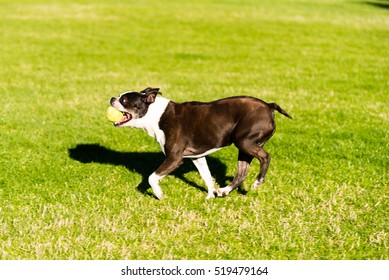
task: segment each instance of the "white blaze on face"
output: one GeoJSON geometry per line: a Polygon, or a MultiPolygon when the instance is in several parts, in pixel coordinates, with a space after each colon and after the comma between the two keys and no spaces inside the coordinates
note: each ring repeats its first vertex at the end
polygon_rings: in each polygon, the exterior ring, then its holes
{"type": "Polygon", "coordinates": [[[118,110],[123,112],[127,112],[127,111],[122,105],[119,101],[119,98],[115,98],[114,102],[111,103],[111,106],[118,110]]]}

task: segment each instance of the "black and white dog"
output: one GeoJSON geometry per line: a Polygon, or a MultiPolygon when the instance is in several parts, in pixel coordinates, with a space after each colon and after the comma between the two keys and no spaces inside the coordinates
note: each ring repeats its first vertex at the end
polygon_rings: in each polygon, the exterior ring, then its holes
{"type": "Polygon", "coordinates": [[[150,175],[148,181],[151,186],[156,197],[160,199],[164,196],[158,181],[175,170],[182,162],[184,158],[191,158],[208,188],[207,198],[221,197],[227,195],[242,183],[247,174],[249,165],[254,157],[260,161],[260,172],[254,184],[255,188],[264,182],[264,178],[270,163],[270,155],[262,147],[275,132],[274,109],[290,118],[292,117],[275,103],[268,103],[252,97],[243,96],[226,98],[207,103],[199,102],[191,102],[177,103],[157,95],[161,93],[158,88],[147,88],[139,92],[126,92],[117,97],[113,97],[110,101],[111,106],[123,112],[123,117],[115,123],[115,127],[133,127],[143,129],[160,144],[166,158],[156,171],[150,175]],[[237,174],[228,186],[215,190],[214,181],[209,170],[205,156],[225,146],[233,144],[239,149],[237,174]]]}

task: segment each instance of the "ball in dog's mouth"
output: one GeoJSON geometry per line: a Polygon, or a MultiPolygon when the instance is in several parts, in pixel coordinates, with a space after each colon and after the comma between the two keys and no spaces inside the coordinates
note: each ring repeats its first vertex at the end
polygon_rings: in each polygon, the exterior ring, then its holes
{"type": "Polygon", "coordinates": [[[107,119],[112,122],[113,122],[115,126],[119,126],[131,120],[132,119],[132,115],[126,112],[123,112],[111,106],[107,109],[106,115],[107,119]]]}
{"type": "Polygon", "coordinates": [[[107,108],[106,115],[106,116],[108,120],[112,122],[116,122],[120,120],[123,116],[123,113],[115,108],[111,106],[107,108]]]}
{"type": "Polygon", "coordinates": [[[115,127],[116,126],[119,126],[131,120],[132,119],[132,115],[128,113],[124,112],[122,117],[117,121],[114,122],[115,127]]]}

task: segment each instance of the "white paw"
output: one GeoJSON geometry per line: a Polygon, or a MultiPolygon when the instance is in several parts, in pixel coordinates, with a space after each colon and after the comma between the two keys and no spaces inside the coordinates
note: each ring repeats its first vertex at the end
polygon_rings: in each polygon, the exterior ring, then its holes
{"type": "Polygon", "coordinates": [[[218,197],[222,197],[226,196],[230,193],[231,189],[228,185],[227,187],[217,189],[217,195],[218,197]]]}
{"type": "Polygon", "coordinates": [[[215,191],[211,192],[213,193],[208,193],[208,194],[206,198],[207,199],[212,199],[216,197],[215,193],[217,192],[215,191]]]}
{"type": "Polygon", "coordinates": [[[263,184],[265,181],[265,179],[263,178],[259,179],[261,180],[256,180],[253,185],[252,188],[255,188],[253,189],[258,188],[259,188],[259,186],[263,184]]]}
{"type": "Polygon", "coordinates": [[[153,190],[156,197],[160,200],[164,198],[163,192],[161,191],[159,191],[153,190]]]}
{"type": "Polygon", "coordinates": [[[163,192],[161,188],[158,183],[164,176],[160,176],[158,175],[154,172],[149,176],[148,181],[155,195],[158,199],[162,199],[163,197],[163,192]]]}

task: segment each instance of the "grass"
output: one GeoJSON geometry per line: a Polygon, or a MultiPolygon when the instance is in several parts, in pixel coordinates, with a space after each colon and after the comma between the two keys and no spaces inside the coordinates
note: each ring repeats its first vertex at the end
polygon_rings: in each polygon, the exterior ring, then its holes
{"type": "MultiPolygon", "coordinates": [[[[388,112],[389,64],[388,1],[334,1],[330,0],[302,1],[206,0],[184,1],[55,1],[1,0],[0,5],[0,52],[1,134],[0,157],[0,259],[388,259],[388,208],[389,116],[388,112]],[[251,95],[279,104],[294,117],[294,122],[277,114],[278,131],[264,148],[273,156],[266,182],[259,190],[249,190],[259,168],[258,162],[253,162],[248,177],[240,190],[223,199],[205,200],[205,186],[190,161],[160,183],[168,199],[160,201],[154,199],[150,189],[145,190],[147,176],[156,169],[163,158],[157,143],[141,130],[116,129],[104,118],[110,97],[129,89],[140,90],[148,86],[160,87],[165,97],[178,101],[193,100],[207,101],[234,95],[251,95]]],[[[225,186],[235,175],[237,152],[235,147],[229,147],[209,156],[210,168],[220,186],[225,186]]]]}

